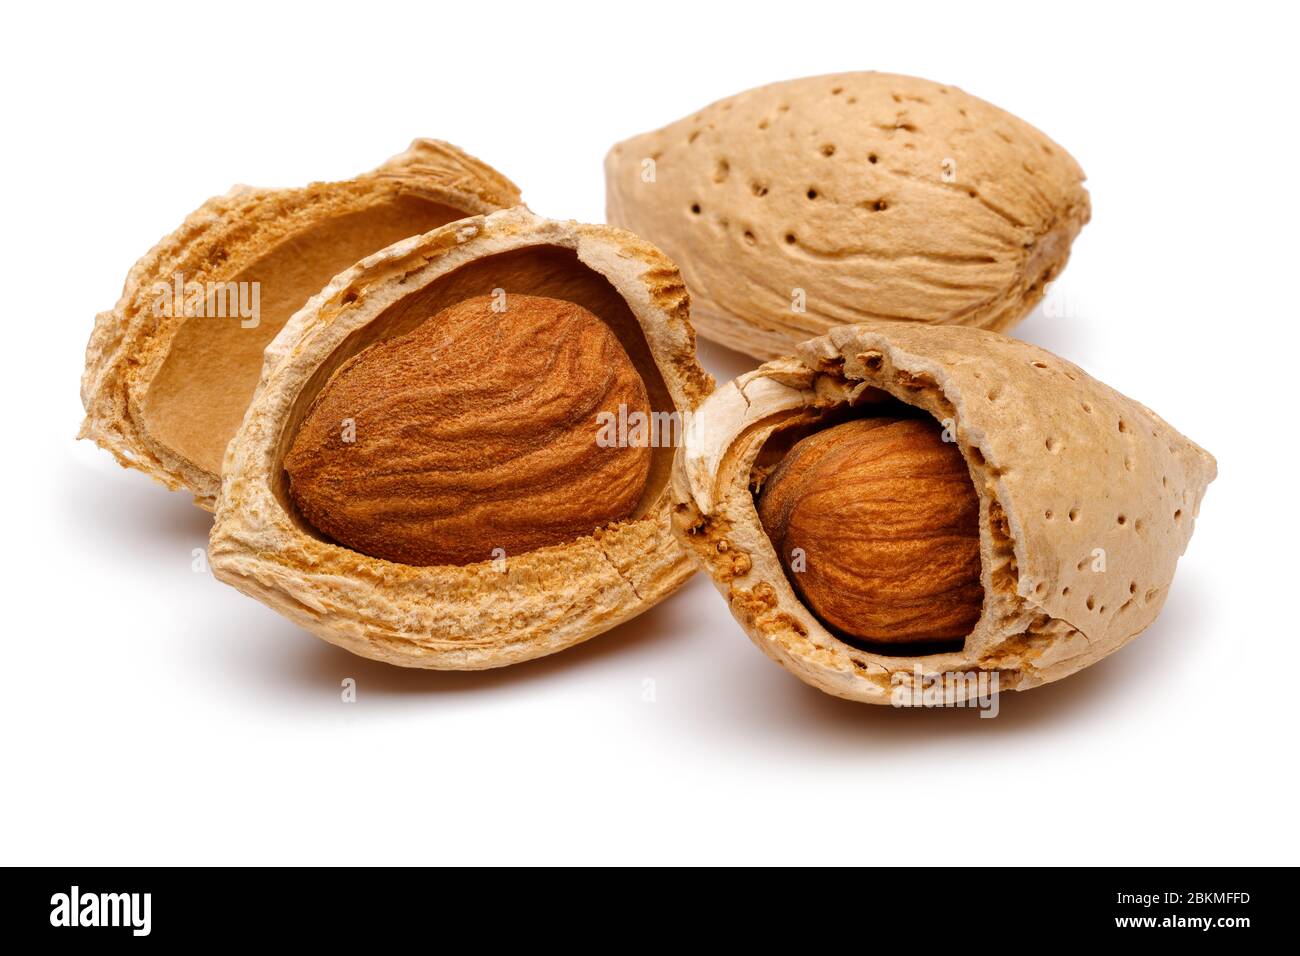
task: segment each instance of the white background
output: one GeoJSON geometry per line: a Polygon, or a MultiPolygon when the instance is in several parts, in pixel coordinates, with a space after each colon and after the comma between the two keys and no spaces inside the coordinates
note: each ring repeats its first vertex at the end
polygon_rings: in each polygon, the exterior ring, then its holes
{"type": "MultiPolygon", "coordinates": [[[[1146,5],[766,3],[387,4],[231,4],[69,11],[38,3],[10,8],[3,63],[5,336],[3,513],[4,653],[0,660],[0,857],[5,863],[734,862],[1159,864],[1296,862],[1297,461],[1294,391],[1297,180],[1295,25],[1273,19],[1282,4],[1148,10],[1146,5]],[[1061,684],[1005,697],[995,721],[969,711],[911,712],[840,702],[800,684],[753,648],[704,578],[638,620],[559,656],[489,674],[406,672],[348,656],[191,567],[192,549],[205,545],[209,516],[75,436],[84,345],[96,312],[113,305],[130,264],[203,200],[236,182],[291,186],[360,173],[423,135],[452,140],[509,174],[542,215],[603,220],[602,156],[611,144],[754,84],[855,68],[906,72],[957,85],[1029,120],[1069,149],[1086,169],[1095,211],[1053,293],[1066,315],[1033,314],[1015,333],[1060,353],[1154,409],[1217,456],[1220,465],[1161,619],[1129,648],[1061,684]],[[340,681],[357,679],[358,703],[340,703],[340,681]],[[644,680],[655,681],[657,702],[642,701],[644,680]]],[[[705,345],[702,360],[723,379],[749,366],[742,357],[705,345]]]]}

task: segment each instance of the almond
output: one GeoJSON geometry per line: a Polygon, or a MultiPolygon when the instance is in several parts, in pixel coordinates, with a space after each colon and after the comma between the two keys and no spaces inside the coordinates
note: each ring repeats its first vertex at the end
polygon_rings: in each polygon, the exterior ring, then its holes
{"type": "Polygon", "coordinates": [[[967,468],[955,444],[942,441],[941,428],[931,419],[865,418],[842,423],[799,440],[765,483],[757,511],[797,590],[822,620],[850,637],[895,645],[965,638],[978,620],[982,602],[978,528],[979,504],[967,468]]]}
{"type": "Polygon", "coordinates": [[[1064,149],[1021,119],[948,85],[905,76],[868,72],[814,77],[773,84],[721,100],[682,120],[615,145],[606,158],[607,219],[655,242],[681,265],[701,335],[764,359],[791,353],[796,344],[840,324],[885,319],[1005,330],[1027,314],[1066,264],[1073,239],[1090,216],[1082,169],[1064,149]]]}
{"type": "Polygon", "coordinates": [[[391,245],[339,274],[293,316],[267,350],[258,390],[226,454],[209,551],[213,574],[323,639],[364,657],[410,667],[463,671],[499,667],[555,653],[631,619],[680,588],[694,568],[671,533],[668,481],[686,419],[714,384],[697,363],[686,292],[676,269],[658,250],[636,237],[611,227],[546,220],[521,207],[458,221],[391,245]],[[646,432],[644,408],[661,427],[646,432]]]}
{"type": "Polygon", "coordinates": [[[315,399],[285,460],[293,500],[315,527],[358,552],[410,565],[463,564],[490,559],[494,551],[513,555],[570,540],[632,515],[644,491],[652,454],[648,445],[600,446],[600,413],[649,414],[645,385],[613,331],[591,312],[571,302],[538,296],[504,294],[471,298],[443,310],[410,333],[373,345],[349,360],[315,399]]]}
{"type": "Polygon", "coordinates": [[[1150,626],[1161,610],[1216,465],[1214,458],[1140,403],[1125,397],[1058,356],[1013,338],[984,330],[880,323],[840,328],[717,389],[699,408],[673,469],[674,532],[708,572],[752,642],[800,679],[835,696],[872,703],[894,703],[894,690],[940,680],[964,694],[975,690],[966,679],[997,676],[1000,690],[1032,688],[1073,674],[1120,648],[1150,626]],[[971,576],[971,494],[977,501],[979,611],[971,576]],[[795,564],[790,546],[803,548],[806,569],[795,564]],[[926,635],[952,640],[917,644],[926,635]]]}

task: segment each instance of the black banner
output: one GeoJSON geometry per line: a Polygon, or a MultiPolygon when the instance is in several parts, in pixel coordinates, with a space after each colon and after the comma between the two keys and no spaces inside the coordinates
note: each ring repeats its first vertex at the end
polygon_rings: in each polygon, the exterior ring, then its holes
{"type": "MultiPolygon", "coordinates": [[[[611,917],[627,920],[627,930],[651,939],[659,932],[675,932],[682,921],[698,922],[710,907],[677,876],[654,895],[645,894],[654,874],[631,875],[637,890],[614,890],[608,877],[599,878],[605,893],[595,893],[579,870],[561,880],[495,873],[455,874],[431,870],[53,869],[9,870],[3,915],[9,932],[53,942],[146,944],[154,940],[223,943],[283,936],[299,943],[419,939],[434,924],[454,920],[463,930],[482,921],[497,943],[502,930],[540,935],[570,921],[606,924],[611,917]]],[[[1005,939],[1006,930],[1048,932],[1069,938],[1124,937],[1178,941],[1194,937],[1232,944],[1261,929],[1277,932],[1288,925],[1280,910],[1293,874],[1288,870],[1188,869],[962,869],[919,868],[788,874],[705,876],[712,887],[725,886],[727,932],[752,933],[771,921],[814,919],[831,933],[869,924],[872,937],[959,942],[1005,939]]],[[[709,921],[723,932],[720,911],[709,921]]]]}

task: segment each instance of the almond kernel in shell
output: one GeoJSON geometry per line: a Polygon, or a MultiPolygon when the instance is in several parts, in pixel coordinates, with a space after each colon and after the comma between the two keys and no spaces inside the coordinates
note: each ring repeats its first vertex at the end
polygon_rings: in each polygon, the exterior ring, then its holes
{"type": "Polygon", "coordinates": [[[919,419],[871,418],[850,421],[815,433],[796,443],[767,481],[759,501],[758,514],[796,588],[821,619],[849,637],[874,642],[905,644],[965,638],[980,617],[983,591],[980,583],[979,504],[964,461],[955,444],[943,442],[937,422],[919,419]]]}
{"type": "Polygon", "coordinates": [[[646,387],[617,337],[597,316],[575,303],[547,297],[507,294],[502,311],[492,296],[478,296],[448,307],[407,334],[371,346],[348,361],[318,395],[302,423],[284,463],[294,503],[313,526],[354,551],[408,565],[466,564],[491,558],[498,547],[508,556],[571,540],[633,515],[645,491],[652,456],[649,447],[601,447],[597,442],[599,412],[650,412],[646,387]],[[340,426],[353,421],[354,439],[340,426]]]}

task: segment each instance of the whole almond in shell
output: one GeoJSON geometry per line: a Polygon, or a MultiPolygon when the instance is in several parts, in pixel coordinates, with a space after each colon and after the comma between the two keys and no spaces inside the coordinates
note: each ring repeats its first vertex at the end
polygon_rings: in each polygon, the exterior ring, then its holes
{"type": "Polygon", "coordinates": [[[1066,264],[1073,239],[1090,217],[1090,205],[1081,168],[1062,147],[1019,118],[950,85],[905,76],[866,72],[813,77],[768,85],[727,98],[664,128],[618,143],[606,156],[607,219],[657,244],[680,265],[692,296],[694,324],[706,338],[764,359],[791,353],[797,344],[841,324],[882,319],[1005,330],[1027,314],[1066,264]]]}

